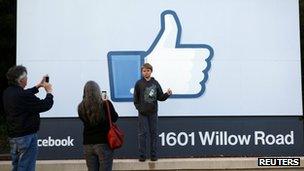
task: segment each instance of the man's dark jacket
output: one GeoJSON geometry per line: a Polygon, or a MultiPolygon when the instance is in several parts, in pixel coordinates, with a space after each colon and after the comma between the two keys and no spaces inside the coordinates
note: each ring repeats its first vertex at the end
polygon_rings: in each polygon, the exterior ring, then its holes
{"type": "Polygon", "coordinates": [[[34,87],[29,89],[24,90],[21,86],[12,85],[6,89],[3,93],[3,104],[7,122],[8,122],[8,127],[9,137],[13,138],[14,137],[18,137],[27,135],[35,133],[39,130],[40,122],[40,117],[39,113],[44,112],[52,108],[53,102],[53,95],[47,92],[45,99],[40,99],[34,95],[39,92],[38,88],[34,87]]]}

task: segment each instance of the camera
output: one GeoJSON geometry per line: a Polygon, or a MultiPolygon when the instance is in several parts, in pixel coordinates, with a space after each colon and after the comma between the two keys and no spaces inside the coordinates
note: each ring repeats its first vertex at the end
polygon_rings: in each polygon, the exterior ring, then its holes
{"type": "Polygon", "coordinates": [[[107,100],[107,91],[102,91],[101,94],[102,100],[107,100]]]}
{"type": "Polygon", "coordinates": [[[48,83],[49,83],[49,78],[48,74],[45,78],[45,82],[48,83]]]}

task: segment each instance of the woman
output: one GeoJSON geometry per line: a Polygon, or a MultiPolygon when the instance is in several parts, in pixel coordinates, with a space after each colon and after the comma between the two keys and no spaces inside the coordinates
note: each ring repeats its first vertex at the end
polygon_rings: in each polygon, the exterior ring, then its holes
{"type": "MultiPolygon", "coordinates": [[[[110,171],[112,170],[113,156],[113,151],[109,148],[107,140],[107,134],[109,130],[109,123],[106,106],[103,101],[101,96],[101,92],[99,87],[97,83],[93,81],[89,81],[85,84],[84,89],[83,99],[78,108],[78,114],[84,125],[83,132],[83,136],[84,154],[86,161],[87,166],[89,171],[96,171],[101,170],[110,171]]],[[[112,103],[108,100],[106,100],[109,104],[112,122],[116,122],[118,118],[118,115],[115,110],[112,103]]]]}

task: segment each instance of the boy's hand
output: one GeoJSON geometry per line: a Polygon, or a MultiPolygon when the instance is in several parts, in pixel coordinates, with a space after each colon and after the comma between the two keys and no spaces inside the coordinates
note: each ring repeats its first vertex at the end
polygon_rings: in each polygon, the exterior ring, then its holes
{"type": "Polygon", "coordinates": [[[169,95],[172,95],[172,92],[170,88],[169,88],[166,93],[169,95]]]}

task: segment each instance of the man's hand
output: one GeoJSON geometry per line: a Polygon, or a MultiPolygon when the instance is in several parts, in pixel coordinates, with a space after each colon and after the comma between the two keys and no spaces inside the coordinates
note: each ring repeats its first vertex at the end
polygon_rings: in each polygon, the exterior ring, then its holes
{"type": "Polygon", "coordinates": [[[42,81],[41,79],[40,83],[38,83],[35,87],[39,89],[39,88],[44,87],[44,85],[46,78],[47,75],[45,75],[44,77],[43,75],[42,81]]]}
{"type": "Polygon", "coordinates": [[[44,82],[43,84],[43,88],[44,87],[46,92],[48,93],[52,93],[53,89],[52,90],[52,85],[49,83],[44,82]]]}

